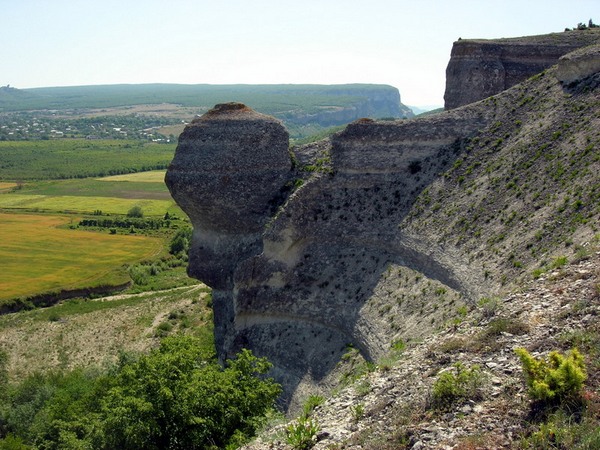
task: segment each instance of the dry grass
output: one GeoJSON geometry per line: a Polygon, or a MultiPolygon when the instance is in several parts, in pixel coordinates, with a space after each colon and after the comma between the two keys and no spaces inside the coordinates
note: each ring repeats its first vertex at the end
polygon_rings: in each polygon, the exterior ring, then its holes
{"type": "Polygon", "coordinates": [[[140,172],[128,174],[109,176],[96,179],[102,181],[107,181],[111,182],[115,181],[124,182],[136,182],[163,183],[166,171],[164,170],[157,171],[140,172]]]}
{"type": "Polygon", "coordinates": [[[16,183],[6,182],[0,182],[0,192],[5,192],[10,190],[17,186],[17,184],[16,183]]]}
{"type": "Polygon", "coordinates": [[[204,298],[208,295],[208,290],[203,284],[189,287],[162,292],[109,297],[103,299],[83,301],[70,301],[48,308],[0,316],[0,349],[6,351],[9,356],[9,372],[12,379],[17,379],[34,372],[56,368],[66,368],[110,364],[116,360],[120,351],[144,351],[157,345],[159,341],[158,327],[163,323],[169,322],[173,332],[211,328],[212,316],[204,298]]]}

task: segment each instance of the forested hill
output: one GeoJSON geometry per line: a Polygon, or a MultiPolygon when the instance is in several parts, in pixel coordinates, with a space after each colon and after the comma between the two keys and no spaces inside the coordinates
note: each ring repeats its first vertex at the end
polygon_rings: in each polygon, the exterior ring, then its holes
{"type": "Polygon", "coordinates": [[[172,84],[121,84],[113,85],[18,89],[8,86],[0,87],[0,113],[33,110],[62,110],[106,108],[137,105],[170,103],[186,107],[196,107],[208,109],[218,103],[234,101],[242,102],[261,112],[275,116],[283,121],[301,124],[313,121],[325,126],[344,124],[361,117],[413,117],[412,110],[401,103],[399,91],[392,86],[368,84],[322,85],[216,85],[200,84],[194,85],[172,84]]]}

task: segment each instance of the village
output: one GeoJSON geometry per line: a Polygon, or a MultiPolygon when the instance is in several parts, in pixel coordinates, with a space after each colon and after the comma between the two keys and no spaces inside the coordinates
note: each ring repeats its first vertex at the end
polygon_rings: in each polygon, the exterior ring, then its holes
{"type": "Polygon", "coordinates": [[[90,117],[83,117],[76,111],[65,111],[46,110],[31,112],[20,112],[0,114],[0,141],[42,140],[53,139],[123,139],[146,140],[161,143],[175,142],[176,138],[174,134],[161,134],[161,127],[176,125],[181,123],[180,119],[157,116],[152,117],[138,114],[122,115],[110,115],[90,117]]]}

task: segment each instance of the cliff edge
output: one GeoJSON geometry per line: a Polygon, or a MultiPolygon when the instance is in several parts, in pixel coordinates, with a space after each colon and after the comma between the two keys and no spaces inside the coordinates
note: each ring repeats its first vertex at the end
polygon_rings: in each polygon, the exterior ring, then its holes
{"type": "Polygon", "coordinates": [[[546,35],[488,40],[464,39],[454,42],[449,63],[446,70],[445,109],[452,109],[487,98],[511,87],[556,64],[561,57],[577,49],[600,42],[600,29],[588,29],[561,32],[546,35]]]}

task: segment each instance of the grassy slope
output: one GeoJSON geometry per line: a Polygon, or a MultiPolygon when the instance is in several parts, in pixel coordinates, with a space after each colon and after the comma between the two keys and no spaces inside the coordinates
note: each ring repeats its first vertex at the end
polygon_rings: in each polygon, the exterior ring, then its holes
{"type": "Polygon", "coordinates": [[[9,371],[11,378],[18,379],[29,373],[58,367],[63,368],[109,364],[116,360],[120,351],[143,351],[157,345],[160,337],[170,333],[181,332],[212,333],[212,313],[208,306],[209,290],[203,284],[166,291],[146,293],[137,295],[123,295],[94,300],[72,300],[47,308],[0,316],[0,348],[8,353],[10,362],[9,371]]]}
{"type": "Polygon", "coordinates": [[[561,255],[571,255],[580,251],[600,230],[600,102],[594,93],[584,89],[579,92],[565,90],[554,77],[552,69],[503,93],[479,103],[479,107],[486,109],[494,118],[494,122],[465,144],[465,151],[451,170],[422,193],[410,216],[402,226],[406,230],[439,243],[464,256],[490,285],[513,285],[551,267],[561,255]]]}

